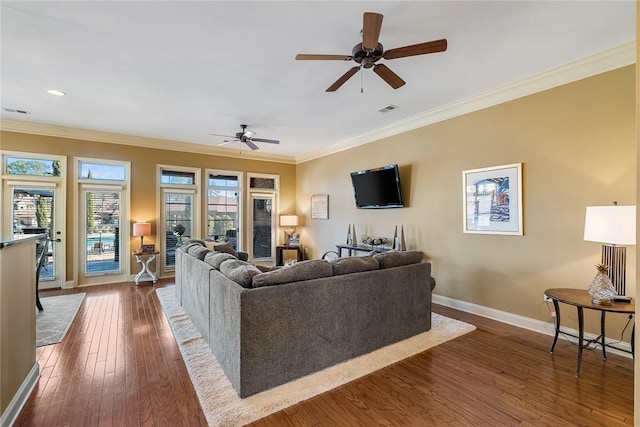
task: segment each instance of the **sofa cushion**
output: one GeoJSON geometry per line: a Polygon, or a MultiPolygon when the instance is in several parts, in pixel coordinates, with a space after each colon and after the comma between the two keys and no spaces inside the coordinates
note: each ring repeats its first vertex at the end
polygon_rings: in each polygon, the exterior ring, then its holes
{"type": "Polygon", "coordinates": [[[379,262],[379,267],[382,269],[417,263],[421,262],[423,257],[423,253],[419,251],[391,251],[384,253],[376,254],[373,258],[379,262]]]}
{"type": "Polygon", "coordinates": [[[203,260],[207,254],[211,252],[209,249],[203,246],[197,245],[199,244],[194,244],[194,245],[188,248],[187,252],[191,255],[201,260],[203,260]]]}
{"type": "Polygon", "coordinates": [[[255,275],[252,282],[254,288],[307,280],[332,276],[333,272],[332,264],[325,260],[307,260],[288,265],[276,270],[255,275]]]}
{"type": "Polygon", "coordinates": [[[272,266],[258,265],[254,265],[262,272],[268,272],[276,270],[281,268],[281,266],[272,266]]]}
{"type": "Polygon", "coordinates": [[[202,247],[203,245],[197,242],[190,242],[192,243],[187,243],[179,247],[178,246],[178,250],[181,250],[185,252],[188,252],[188,249],[195,246],[199,246],[202,247]]]}
{"type": "Polygon", "coordinates": [[[379,264],[376,259],[370,256],[357,256],[355,257],[351,257],[337,258],[330,261],[333,267],[333,275],[341,275],[372,270],[376,270],[379,268],[379,264]]]}
{"type": "Polygon", "coordinates": [[[230,279],[242,286],[246,288],[252,288],[252,278],[257,274],[261,273],[261,271],[253,265],[237,259],[230,259],[223,261],[220,265],[220,271],[230,279]]]}
{"type": "Polygon", "coordinates": [[[209,251],[209,253],[205,256],[204,261],[215,268],[219,270],[221,263],[227,260],[236,259],[233,255],[226,253],[219,252],[213,251],[209,251]]]}
{"type": "Polygon", "coordinates": [[[222,252],[227,253],[232,255],[236,258],[239,258],[239,255],[230,243],[226,242],[219,243],[210,241],[204,241],[205,246],[210,249],[218,252],[222,252]]]}

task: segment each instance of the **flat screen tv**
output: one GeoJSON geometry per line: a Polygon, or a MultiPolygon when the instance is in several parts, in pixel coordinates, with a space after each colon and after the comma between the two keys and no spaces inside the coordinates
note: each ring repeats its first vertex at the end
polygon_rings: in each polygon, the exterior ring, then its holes
{"type": "Polygon", "coordinates": [[[370,169],[351,173],[351,177],[356,204],[357,208],[369,209],[382,208],[397,208],[404,207],[403,199],[401,189],[399,170],[397,165],[390,165],[374,169],[370,169]]]}

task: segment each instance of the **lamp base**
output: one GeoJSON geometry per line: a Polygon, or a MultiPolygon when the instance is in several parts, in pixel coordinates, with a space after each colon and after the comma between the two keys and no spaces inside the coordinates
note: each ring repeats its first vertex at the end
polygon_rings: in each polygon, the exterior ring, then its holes
{"type": "Polygon", "coordinates": [[[626,277],[625,267],[626,263],[626,247],[614,245],[602,245],[602,263],[610,268],[609,269],[608,275],[618,295],[625,295],[626,291],[625,287],[626,277]]]}

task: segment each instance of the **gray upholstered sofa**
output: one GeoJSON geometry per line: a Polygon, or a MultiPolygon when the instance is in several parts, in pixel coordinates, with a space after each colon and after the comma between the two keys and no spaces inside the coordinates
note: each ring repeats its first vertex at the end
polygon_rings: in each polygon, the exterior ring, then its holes
{"type": "Polygon", "coordinates": [[[422,261],[422,252],[397,252],[364,257],[342,258],[333,261],[317,260],[304,261],[266,273],[228,254],[210,250],[198,243],[191,243],[176,251],[176,296],[211,348],[214,355],[240,397],[251,395],[426,331],[431,328],[431,293],[436,284],[431,275],[431,265],[422,261]]]}

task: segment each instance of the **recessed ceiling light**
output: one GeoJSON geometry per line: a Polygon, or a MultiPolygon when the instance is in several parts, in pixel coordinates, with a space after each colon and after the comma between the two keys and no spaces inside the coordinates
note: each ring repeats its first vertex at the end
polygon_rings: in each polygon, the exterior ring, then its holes
{"type": "Polygon", "coordinates": [[[47,91],[50,94],[58,96],[64,96],[65,94],[64,92],[57,90],[51,89],[47,91]]]}

